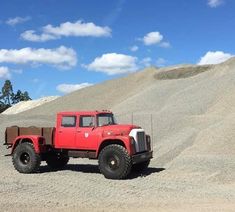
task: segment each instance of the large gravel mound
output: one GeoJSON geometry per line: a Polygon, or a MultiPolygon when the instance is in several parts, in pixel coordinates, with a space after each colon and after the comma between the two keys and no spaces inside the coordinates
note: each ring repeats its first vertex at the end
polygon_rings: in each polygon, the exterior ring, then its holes
{"type": "MultiPolygon", "coordinates": [[[[219,65],[201,66],[178,66],[158,69],[151,68],[130,75],[126,77],[105,82],[101,84],[79,90],[41,106],[26,111],[18,114],[9,116],[5,115],[0,115],[0,139],[4,140],[4,127],[17,124],[23,126],[31,125],[48,126],[54,126],[55,112],[63,110],[100,109],[110,109],[114,111],[119,121],[124,123],[131,122],[141,125],[148,133],[152,135],[154,152],[154,158],[150,164],[150,168],[142,177],[134,173],[129,180],[117,181],[106,180],[98,171],[96,161],[80,160],[71,160],[70,165],[64,170],[56,172],[51,172],[44,166],[38,174],[28,175],[19,174],[14,170],[9,157],[2,157],[0,163],[1,175],[0,194],[1,192],[0,204],[2,210],[16,210],[20,207],[26,211],[39,210],[48,210],[52,207],[56,210],[72,210],[119,211],[141,211],[145,210],[154,211],[186,211],[190,210],[199,211],[233,211],[235,207],[235,111],[235,59],[233,58],[219,65]]],[[[1,155],[6,154],[8,151],[1,147],[0,151],[1,155]]]]}

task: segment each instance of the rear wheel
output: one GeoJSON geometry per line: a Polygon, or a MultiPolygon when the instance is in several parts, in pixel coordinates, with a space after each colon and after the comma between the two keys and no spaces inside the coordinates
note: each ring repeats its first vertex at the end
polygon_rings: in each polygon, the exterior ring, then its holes
{"type": "Polygon", "coordinates": [[[134,171],[141,172],[147,169],[149,165],[150,161],[151,160],[149,160],[139,163],[133,165],[132,168],[134,171]]]}
{"type": "Polygon", "coordinates": [[[56,153],[51,153],[51,154],[47,156],[46,161],[47,165],[53,169],[60,169],[67,165],[68,161],[69,161],[69,157],[65,155],[56,153]]]}
{"type": "Polygon", "coordinates": [[[99,167],[100,171],[106,178],[111,179],[123,179],[127,177],[131,170],[131,158],[128,153],[126,149],[122,146],[116,144],[112,144],[105,147],[102,150],[99,155],[99,167]]]}
{"type": "Polygon", "coordinates": [[[12,158],[13,164],[16,170],[21,173],[33,173],[37,171],[38,171],[41,161],[40,155],[35,152],[34,148],[32,143],[25,142],[27,143],[22,143],[18,145],[15,149],[13,153],[13,157],[12,158]]]}

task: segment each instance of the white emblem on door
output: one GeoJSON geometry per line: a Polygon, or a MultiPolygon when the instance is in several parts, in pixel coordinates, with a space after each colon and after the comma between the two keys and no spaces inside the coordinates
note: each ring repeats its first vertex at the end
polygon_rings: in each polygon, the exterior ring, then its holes
{"type": "Polygon", "coordinates": [[[85,138],[88,138],[89,134],[90,133],[85,133],[85,138]]]}

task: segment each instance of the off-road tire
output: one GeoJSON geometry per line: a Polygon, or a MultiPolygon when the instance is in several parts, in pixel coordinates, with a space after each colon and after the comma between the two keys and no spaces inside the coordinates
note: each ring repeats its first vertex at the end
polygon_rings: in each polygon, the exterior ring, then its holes
{"type": "Polygon", "coordinates": [[[148,168],[150,161],[151,160],[149,160],[139,163],[135,164],[132,166],[132,170],[137,171],[135,172],[140,172],[144,171],[148,168]]]}
{"type": "Polygon", "coordinates": [[[50,154],[46,157],[46,162],[49,167],[53,169],[61,169],[66,166],[69,160],[69,157],[65,155],[62,154],[52,153],[50,154]]]}
{"type": "Polygon", "coordinates": [[[132,165],[131,158],[127,151],[123,146],[115,144],[114,144],[104,147],[100,152],[98,160],[100,172],[106,177],[104,178],[113,179],[123,179],[127,177],[131,170],[132,165]]]}
{"type": "Polygon", "coordinates": [[[12,160],[14,167],[18,172],[23,173],[34,173],[38,171],[41,162],[41,158],[40,155],[36,153],[34,147],[32,143],[27,142],[19,144],[15,149],[14,148],[12,160]]]}

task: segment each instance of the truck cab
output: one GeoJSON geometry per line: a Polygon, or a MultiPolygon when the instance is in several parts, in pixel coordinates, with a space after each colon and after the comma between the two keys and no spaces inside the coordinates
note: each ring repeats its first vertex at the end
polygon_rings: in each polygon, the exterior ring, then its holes
{"type": "Polygon", "coordinates": [[[99,142],[102,138],[102,127],[107,126],[111,126],[116,125],[113,114],[109,112],[88,111],[86,112],[62,112],[57,114],[57,120],[55,144],[55,148],[81,149],[90,150],[96,150],[99,142]]]}
{"type": "Polygon", "coordinates": [[[147,168],[152,157],[151,142],[150,138],[141,127],[129,124],[117,124],[114,116],[111,111],[104,110],[102,111],[88,111],[66,112],[58,112],[55,127],[50,129],[46,128],[11,128],[6,128],[6,144],[12,148],[13,164],[17,171],[24,173],[30,173],[39,168],[40,163],[30,164],[36,160],[40,161],[45,160],[51,168],[61,168],[67,164],[70,157],[77,158],[81,158],[98,159],[100,172],[107,178],[112,179],[119,179],[126,178],[133,168],[138,171],[142,171],[147,168]]]}

